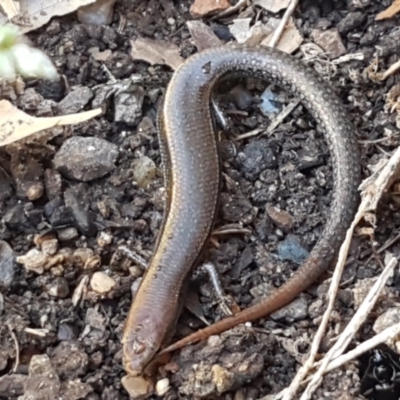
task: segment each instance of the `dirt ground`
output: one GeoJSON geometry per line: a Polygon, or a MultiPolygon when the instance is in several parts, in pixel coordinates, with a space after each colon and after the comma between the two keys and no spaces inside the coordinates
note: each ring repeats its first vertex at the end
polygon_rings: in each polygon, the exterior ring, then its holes
{"type": "MultiPolygon", "coordinates": [[[[141,78],[122,99],[116,95],[107,96],[105,115],[66,129],[49,141],[14,145],[0,149],[0,263],[0,399],[129,399],[120,381],[124,375],[120,345],[124,323],[131,301],[131,285],[144,271],[124,252],[117,250],[122,246],[149,260],[162,220],[164,194],[159,148],[155,126],[156,114],[162,94],[173,73],[170,67],[132,60],[130,40],[145,37],[177,44],[183,59],[197,51],[185,22],[192,19],[189,1],[117,1],[112,25],[104,27],[84,26],[73,15],[52,19],[48,25],[28,35],[33,44],[49,54],[65,80],[57,85],[39,81],[28,82],[24,90],[3,89],[1,95],[31,115],[46,116],[93,108],[93,100],[113,76],[120,83],[133,75],[141,78]],[[134,178],[143,156],[155,162],[149,186],[141,187],[134,178]],[[93,276],[100,271],[112,279],[99,282],[110,287],[101,294],[93,289],[93,276]],[[90,161],[98,166],[93,177],[80,156],[86,145],[93,149],[90,161]],[[8,256],[31,256],[25,265],[7,261],[8,256]],[[111,52],[104,62],[94,58],[92,49],[111,52]],[[82,143],[78,137],[90,139],[82,143]]],[[[328,147],[304,107],[298,105],[273,133],[235,141],[236,136],[268,125],[274,117],[260,112],[260,97],[267,84],[250,79],[229,81],[216,95],[228,122],[220,144],[223,169],[223,188],[216,228],[233,227],[237,233],[214,236],[206,258],[216,265],[225,291],[243,309],[287,280],[320,236],[330,205],[332,183],[328,147]]],[[[167,393],[149,398],[178,399],[259,399],[288,387],[306,354],[324,311],[329,272],[288,307],[249,326],[241,326],[208,341],[175,352],[170,362],[155,379],[167,386],[167,393]],[[222,371],[220,387],[213,378],[215,371],[222,371]]],[[[377,61],[381,72],[398,60],[400,53],[400,16],[377,22],[374,17],[392,2],[388,1],[364,1],[362,8],[351,8],[356,1],[304,0],[292,16],[306,42],[313,42],[312,30],[337,27],[347,54],[362,53],[364,58],[333,65],[328,58],[305,59],[330,81],[351,115],[360,144],[363,177],[369,176],[377,162],[399,146],[397,113],[386,112],[387,95],[399,81],[398,73],[381,82],[372,80],[366,69],[377,61]]],[[[386,250],[398,256],[400,245],[396,239],[400,225],[398,191],[390,190],[380,202],[375,231],[370,236],[355,234],[335,309],[320,351],[326,352],[354,313],[358,295],[382,269],[386,250]],[[378,251],[387,242],[391,243],[385,251],[378,251]]],[[[400,389],[392,376],[377,379],[369,368],[373,352],[326,375],[314,399],[399,399],[400,389]],[[367,384],[374,388],[363,397],[367,384]]],[[[204,326],[199,316],[211,323],[225,316],[205,275],[195,273],[190,297],[197,316],[184,309],[176,330],[176,339],[204,326]]],[[[355,338],[358,342],[372,337],[375,318],[398,303],[400,279],[397,269],[385,290],[385,296],[355,338]]],[[[223,42],[232,39],[227,26],[239,16],[237,12],[226,18],[203,20],[223,42]]],[[[279,112],[292,98],[274,87],[274,106],[279,112]]],[[[266,22],[271,15],[261,8],[247,7],[248,16],[266,22]]],[[[399,372],[396,355],[384,348],[383,357],[390,360],[389,371],[399,372]]]]}

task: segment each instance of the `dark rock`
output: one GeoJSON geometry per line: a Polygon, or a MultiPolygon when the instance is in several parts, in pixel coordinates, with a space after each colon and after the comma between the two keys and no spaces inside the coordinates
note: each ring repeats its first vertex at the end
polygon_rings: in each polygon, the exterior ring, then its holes
{"type": "Polygon", "coordinates": [[[270,317],[275,320],[280,320],[284,319],[288,323],[292,323],[295,321],[304,320],[307,316],[308,304],[308,300],[305,295],[301,295],[298,297],[288,305],[273,313],[272,313],[270,317]]]}
{"type": "Polygon", "coordinates": [[[15,262],[15,257],[14,253],[12,249],[7,242],[0,240],[0,288],[6,289],[10,287],[14,278],[16,265],[15,262]]]}
{"type": "Polygon", "coordinates": [[[267,140],[262,139],[257,141],[254,141],[246,145],[243,151],[239,153],[236,159],[241,166],[246,178],[247,178],[253,181],[256,180],[258,175],[264,170],[268,168],[277,168],[277,159],[274,151],[269,144],[267,140]]]}
{"type": "Polygon", "coordinates": [[[80,232],[87,236],[91,236],[95,234],[97,230],[93,222],[94,220],[92,214],[89,210],[89,205],[86,197],[87,189],[85,185],[78,184],[65,190],[64,195],[65,205],[69,208],[74,219],[80,232]]]}
{"type": "Polygon", "coordinates": [[[29,222],[24,209],[24,204],[20,203],[8,209],[3,218],[3,220],[8,228],[15,231],[20,232],[32,232],[32,226],[29,222]]]}
{"type": "Polygon", "coordinates": [[[57,108],[60,115],[64,115],[77,113],[83,110],[83,109],[89,102],[93,96],[93,92],[87,87],[78,87],[78,88],[69,93],[64,99],[59,102],[57,108]]]}
{"type": "Polygon", "coordinates": [[[53,161],[55,168],[68,178],[83,181],[90,181],[102,177],[114,169],[116,160],[118,156],[118,147],[115,145],[105,140],[92,137],[72,137],[64,142],[60,149],[56,154],[53,161]]]}
{"type": "Polygon", "coordinates": [[[336,26],[340,34],[345,34],[353,30],[363,24],[366,18],[366,14],[362,12],[359,11],[355,12],[349,12],[336,26]]]}
{"type": "Polygon", "coordinates": [[[306,258],[309,254],[309,252],[301,246],[299,239],[295,236],[289,234],[284,241],[280,242],[278,246],[278,254],[281,260],[291,260],[297,264],[301,264],[306,258]]]}
{"type": "Polygon", "coordinates": [[[339,33],[336,28],[334,28],[324,31],[318,29],[314,29],[311,35],[316,44],[320,46],[328,55],[331,59],[335,59],[342,55],[346,54],[347,51],[343,43],[339,33]]]}

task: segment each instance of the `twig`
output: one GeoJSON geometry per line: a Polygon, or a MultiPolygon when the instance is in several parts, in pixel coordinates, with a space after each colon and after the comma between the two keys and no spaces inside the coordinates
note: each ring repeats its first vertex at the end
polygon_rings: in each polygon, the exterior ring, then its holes
{"type": "Polygon", "coordinates": [[[390,255],[391,257],[382,273],[369,292],[361,305],[346,328],[339,337],[334,345],[324,357],[318,370],[311,380],[300,399],[301,400],[306,400],[310,399],[312,395],[321,383],[323,375],[326,373],[328,364],[335,358],[339,357],[347,347],[350,342],[373,308],[388,278],[392,273],[394,268],[397,263],[397,260],[394,256],[390,255]]]}
{"type": "Polygon", "coordinates": [[[399,323],[384,330],[370,339],[364,342],[359,345],[354,349],[339,357],[331,361],[326,368],[326,372],[329,372],[360,356],[362,354],[369,351],[377,346],[390,340],[390,339],[394,339],[400,335],[400,323],[399,323]]]}
{"type": "Polygon", "coordinates": [[[9,324],[7,322],[7,327],[14,342],[15,346],[16,357],[15,358],[15,364],[13,368],[13,372],[15,373],[20,363],[20,350],[18,340],[14,332],[9,324]]]}
{"type": "Polygon", "coordinates": [[[298,0],[291,0],[291,1],[285,12],[285,13],[278,27],[275,31],[269,43],[270,48],[271,47],[275,47],[279,41],[284,30],[289,19],[296,7],[298,3],[298,0]]]}
{"type": "Polygon", "coordinates": [[[328,294],[329,302],[313,341],[308,358],[296,375],[288,389],[283,396],[283,400],[288,400],[292,399],[300,386],[301,383],[307,375],[309,371],[313,366],[321,341],[325,333],[326,327],[329,321],[330,315],[335,303],[336,296],[340,283],[340,281],[344,267],[354,230],[360,220],[363,216],[365,214],[359,210],[350,227],[346,233],[345,239],[340,249],[337,263],[334,272],[328,294]]]}
{"type": "MultiPolygon", "coordinates": [[[[396,174],[400,161],[400,148],[398,148],[383,168],[379,172],[364,180],[360,186],[362,193],[362,201],[350,229],[347,231],[345,240],[340,250],[337,265],[336,265],[328,295],[329,297],[329,303],[319,328],[315,336],[310,352],[309,358],[304,365],[299,371],[289,388],[283,392],[279,393],[279,396],[284,396],[285,400],[291,399],[294,395],[305,377],[312,366],[326,327],[334,303],[345,261],[350,243],[351,237],[355,227],[362,218],[369,212],[375,211],[379,200],[382,194],[390,185],[396,174]]],[[[302,400],[308,397],[302,397],[302,400]]],[[[282,397],[274,397],[277,399],[282,397]]]]}
{"type": "Polygon", "coordinates": [[[301,100],[294,100],[286,106],[281,112],[269,125],[267,129],[263,134],[266,133],[264,134],[270,135],[282,122],[299,104],[301,100]]]}

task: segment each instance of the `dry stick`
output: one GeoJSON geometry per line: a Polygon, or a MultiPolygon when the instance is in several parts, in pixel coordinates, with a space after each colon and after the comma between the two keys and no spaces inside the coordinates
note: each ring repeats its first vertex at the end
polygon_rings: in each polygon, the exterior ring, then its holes
{"type": "MultiPolygon", "coordinates": [[[[362,193],[362,201],[353,223],[352,222],[352,227],[359,222],[359,220],[367,214],[376,210],[378,202],[386,188],[390,186],[395,177],[400,164],[400,146],[391,157],[384,168],[378,173],[374,174],[370,177],[364,180],[361,185],[362,193]]],[[[322,364],[316,375],[314,380],[309,384],[309,387],[300,399],[303,400],[309,398],[318,385],[321,381],[319,374],[324,371],[325,367],[330,360],[335,345],[328,353],[326,357],[327,362],[322,364]]],[[[334,273],[331,285],[331,287],[336,284],[334,281],[338,264],[334,273]]],[[[329,304],[328,308],[334,302],[335,298],[330,298],[329,304]]],[[[339,254],[338,265],[340,260],[340,253],[342,253],[343,245],[339,254]]],[[[333,292],[330,287],[329,294],[333,292]]]]}
{"type": "Polygon", "coordinates": [[[398,148],[387,163],[385,167],[381,170],[378,177],[376,173],[363,181],[360,187],[363,191],[362,197],[363,199],[352,224],[346,234],[345,240],[340,250],[339,257],[332,280],[329,292],[329,303],[313,342],[310,352],[309,358],[298,372],[289,388],[279,394],[274,398],[277,400],[283,395],[284,400],[288,400],[292,399],[314,362],[321,341],[323,336],[334,304],[335,298],[333,294],[337,292],[340,278],[354,228],[365,214],[369,211],[375,210],[378,202],[385,188],[389,186],[394,176],[400,162],[400,148],[398,148]]]}
{"type": "Polygon", "coordinates": [[[368,316],[375,304],[388,278],[392,274],[394,266],[397,264],[397,259],[391,255],[391,258],[380,276],[371,289],[353,317],[332,348],[327,353],[322,361],[320,366],[308,385],[300,399],[301,400],[308,400],[321,383],[323,375],[327,372],[328,364],[334,359],[340,356],[346,348],[368,316]]]}
{"type": "Polygon", "coordinates": [[[288,21],[298,3],[298,0],[291,0],[291,1],[285,12],[285,13],[278,27],[275,31],[268,45],[271,47],[275,47],[279,41],[288,21]]]}
{"type": "Polygon", "coordinates": [[[15,345],[15,351],[16,355],[15,360],[15,364],[13,368],[13,372],[15,373],[20,363],[20,350],[18,340],[13,330],[9,324],[7,323],[6,325],[13,340],[15,345]]]}
{"type": "Polygon", "coordinates": [[[346,233],[345,239],[340,249],[337,263],[334,272],[328,294],[329,301],[328,305],[313,341],[308,358],[296,375],[288,389],[284,393],[283,400],[291,400],[294,396],[305,377],[313,366],[321,341],[325,333],[326,327],[329,321],[330,315],[334,306],[336,295],[340,282],[341,277],[345,264],[353,233],[356,226],[363,216],[365,214],[359,209],[350,227],[346,233]]]}
{"type": "Polygon", "coordinates": [[[326,372],[329,372],[358,357],[366,352],[371,350],[379,345],[397,337],[400,335],[400,322],[384,330],[370,339],[364,342],[359,345],[354,349],[339,357],[331,361],[326,368],[326,372]]]}

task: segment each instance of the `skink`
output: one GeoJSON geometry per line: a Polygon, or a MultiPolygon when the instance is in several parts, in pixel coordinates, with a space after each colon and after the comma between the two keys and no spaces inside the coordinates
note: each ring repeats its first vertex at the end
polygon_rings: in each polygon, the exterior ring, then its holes
{"type": "Polygon", "coordinates": [[[124,368],[129,375],[139,375],[161,348],[168,334],[174,327],[180,308],[180,297],[183,284],[189,273],[197,264],[211,232],[216,211],[220,188],[220,166],[217,148],[217,141],[210,109],[211,92],[217,80],[229,72],[240,72],[248,76],[256,77],[276,83],[300,99],[317,123],[329,145],[334,181],[331,210],[322,235],[303,264],[289,280],[272,294],[255,305],[193,334],[164,349],[162,353],[171,351],[203,339],[213,334],[218,334],[239,324],[261,318],[286,305],[308,287],[326,270],[338,251],[353,218],[358,201],[358,187],[360,176],[358,149],[354,129],[345,109],[331,87],[311,69],[292,57],[275,49],[260,47],[254,48],[230,45],[204,51],[188,58],[175,73],[166,91],[162,107],[159,113],[159,137],[166,167],[165,179],[168,196],[164,222],[160,232],[154,255],[129,312],[123,337],[124,368]]]}

